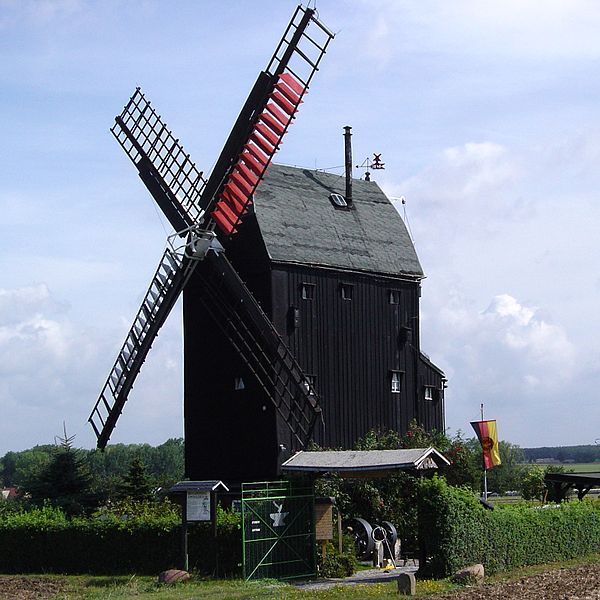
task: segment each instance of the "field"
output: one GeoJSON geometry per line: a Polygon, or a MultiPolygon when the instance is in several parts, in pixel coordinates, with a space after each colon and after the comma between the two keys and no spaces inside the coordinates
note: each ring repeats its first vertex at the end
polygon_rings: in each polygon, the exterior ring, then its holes
{"type": "Polygon", "coordinates": [[[548,464],[544,463],[535,463],[536,466],[546,467],[551,466],[562,466],[567,472],[571,471],[577,473],[583,473],[596,472],[600,473],[600,462],[595,462],[591,463],[559,463],[561,464],[551,463],[548,464]]]}

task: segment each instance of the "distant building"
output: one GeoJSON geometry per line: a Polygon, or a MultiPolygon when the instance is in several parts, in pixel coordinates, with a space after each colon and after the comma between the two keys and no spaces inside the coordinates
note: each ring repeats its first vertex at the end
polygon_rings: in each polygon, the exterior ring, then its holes
{"type": "Polygon", "coordinates": [[[8,488],[2,488],[0,491],[2,500],[10,500],[15,499],[20,495],[17,488],[15,487],[10,487],[8,488]]]}

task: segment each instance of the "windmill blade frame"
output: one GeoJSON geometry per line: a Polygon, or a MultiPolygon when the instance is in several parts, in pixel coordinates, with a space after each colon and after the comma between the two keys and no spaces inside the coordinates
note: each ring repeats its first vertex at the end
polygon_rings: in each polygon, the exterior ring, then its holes
{"type": "Polygon", "coordinates": [[[190,230],[188,243],[178,248],[171,246],[167,247],[164,252],[139,309],[105,383],[88,419],[97,437],[97,448],[105,447],[147,355],[160,329],[166,320],[193,271],[198,260],[201,260],[214,242],[214,233],[190,230]]]}
{"type": "Polygon", "coordinates": [[[110,130],[137,169],[140,177],[179,235],[188,239],[184,247],[166,249],[135,319],[88,420],[97,436],[99,449],[105,447],[120,415],[129,393],[154,340],[198,264],[208,257],[212,277],[204,282],[204,307],[215,319],[302,446],[309,441],[320,410],[318,397],[296,360],[250,292],[221,251],[216,235],[219,230],[226,238],[236,233],[252,202],[253,195],[293,119],[333,35],[316,19],[314,10],[298,6],[265,71],[261,72],[228,138],[210,177],[206,180],[138,86],[110,130]],[[323,37],[319,42],[305,32],[313,22],[323,37]],[[301,42],[309,47],[300,48],[301,42]]]}

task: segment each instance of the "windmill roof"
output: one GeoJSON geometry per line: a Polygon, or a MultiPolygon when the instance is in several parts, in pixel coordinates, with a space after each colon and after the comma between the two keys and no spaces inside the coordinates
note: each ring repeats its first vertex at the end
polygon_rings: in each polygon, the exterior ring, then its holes
{"type": "Polygon", "coordinates": [[[375,182],[353,179],[353,210],[335,209],[328,197],[332,193],[345,195],[345,177],[333,174],[301,168],[271,164],[254,196],[255,215],[270,259],[275,262],[305,264],[396,276],[423,278],[423,273],[415,249],[402,218],[375,182]]]}

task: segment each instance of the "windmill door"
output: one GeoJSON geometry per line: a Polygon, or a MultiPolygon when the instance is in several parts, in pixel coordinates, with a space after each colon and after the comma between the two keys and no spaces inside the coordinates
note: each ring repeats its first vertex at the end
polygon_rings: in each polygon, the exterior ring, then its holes
{"type": "Polygon", "coordinates": [[[291,481],[242,484],[243,557],[244,578],[249,579],[260,579],[264,578],[287,579],[309,577],[316,575],[316,565],[314,525],[314,486],[293,484],[291,481]]]}

